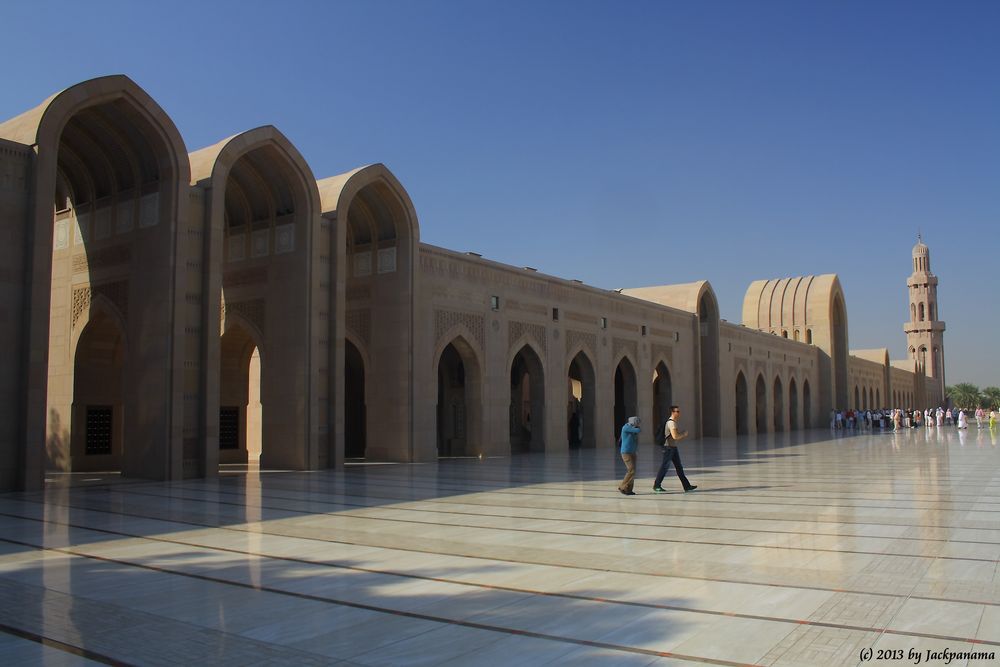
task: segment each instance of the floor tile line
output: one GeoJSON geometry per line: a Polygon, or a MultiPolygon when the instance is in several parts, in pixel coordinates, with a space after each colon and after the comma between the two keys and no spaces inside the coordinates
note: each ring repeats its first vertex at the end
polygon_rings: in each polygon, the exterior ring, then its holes
{"type": "MultiPolygon", "coordinates": [[[[343,606],[438,623],[512,635],[645,655],[662,656],[663,652],[600,641],[568,637],[463,620],[453,619],[412,611],[393,609],[357,602],[324,597],[293,591],[288,591],[261,585],[220,579],[206,575],[180,571],[103,556],[85,553],[62,547],[45,547],[1,536],[0,541],[45,551],[61,553],[89,560],[111,563],[177,576],[261,592],[265,592],[309,601],[343,606]]],[[[746,663],[669,652],[669,657],[687,661],[731,667],[746,667],[746,663]]],[[[109,664],[123,665],[127,663],[114,662],[109,664]]]]}
{"type": "MultiPolygon", "coordinates": [[[[989,528],[974,528],[958,526],[899,523],[887,523],[858,521],[824,520],[813,518],[806,519],[796,518],[729,516],[716,516],[701,514],[676,514],[669,515],[691,518],[720,519],[739,521],[744,520],[800,523],[804,522],[852,525],[881,526],[903,528],[925,528],[947,530],[998,530],[989,528]]],[[[622,516],[664,517],[664,515],[656,513],[640,512],[625,513],[619,510],[602,510],[587,507],[586,512],[622,516]]],[[[561,511],[573,511],[567,509],[522,505],[483,504],[467,502],[466,504],[487,508],[505,507],[515,509],[527,509],[561,511]]],[[[422,499],[402,499],[384,498],[385,500],[406,503],[448,504],[452,502],[448,500],[422,499]]],[[[182,496],[167,494],[147,493],[128,491],[137,495],[144,495],[161,498],[191,500],[182,496]]],[[[975,544],[996,544],[991,542],[968,541],[975,544]]],[[[199,491],[191,487],[178,487],[190,491],[199,491]]],[[[279,508],[271,508],[277,511],[296,511],[279,508]]],[[[239,503],[227,503],[238,506],[245,506],[239,503]]],[[[816,533],[820,535],[830,535],[825,533],[816,533]]],[[[879,537],[877,536],[858,536],[862,537],[879,537]]],[[[612,496],[611,499],[620,500],[612,496]]],[[[893,537],[892,539],[906,539],[893,537]]]]}
{"type": "MultiPolygon", "coordinates": [[[[347,512],[328,513],[327,515],[369,521],[381,521],[397,523],[425,525],[450,528],[470,528],[487,531],[504,531],[559,536],[581,537],[610,540],[632,540],[640,542],[648,542],[678,544],[687,544],[707,546],[723,546],[754,549],[771,549],[859,555],[887,555],[916,558],[935,559],[939,556],[887,552],[778,545],[762,545],[675,539],[654,537],[602,535],[552,531],[537,529],[509,527],[489,527],[471,524],[449,523],[368,516],[361,516],[347,512]]],[[[940,558],[951,560],[979,562],[997,562],[997,559],[953,556],[940,556],[940,558]]],[[[315,512],[261,506],[262,509],[293,512],[312,516],[315,512]]],[[[220,500],[216,503],[234,506],[243,506],[238,503],[220,500]]],[[[192,498],[180,498],[183,500],[197,502],[192,498]]],[[[870,538],[874,539],[896,539],[894,538],[870,538]]],[[[653,529],[660,526],[648,526],[653,529]]]]}
{"type": "Polygon", "coordinates": [[[38,644],[99,663],[116,667],[132,667],[131,663],[115,659],[86,648],[55,639],[21,628],[8,625],[0,622],[0,632],[34,642],[38,644]]]}

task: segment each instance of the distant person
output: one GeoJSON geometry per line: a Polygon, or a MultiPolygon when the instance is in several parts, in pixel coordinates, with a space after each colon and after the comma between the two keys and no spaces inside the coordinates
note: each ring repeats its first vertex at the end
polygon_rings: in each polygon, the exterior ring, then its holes
{"type": "Polygon", "coordinates": [[[636,465],[638,438],[640,431],[640,419],[636,415],[629,418],[626,424],[622,427],[620,439],[621,443],[621,457],[626,466],[626,474],[618,489],[622,494],[627,496],[636,495],[633,490],[636,465]]]}
{"type": "Polygon", "coordinates": [[[989,416],[989,428],[994,429],[996,425],[996,410],[991,409],[989,416]]]}
{"type": "Polygon", "coordinates": [[[954,424],[953,416],[953,412],[951,408],[948,408],[945,413],[945,421],[946,425],[950,426],[954,424]]]}
{"type": "Polygon", "coordinates": [[[662,493],[666,491],[660,486],[672,462],[685,492],[696,490],[697,486],[691,484],[684,473],[677,446],[678,442],[688,437],[688,431],[680,432],[679,427],[679,422],[681,411],[675,404],[671,409],[670,417],[664,425],[665,433],[665,441],[662,462],[654,483],[653,489],[655,493],[662,493]]]}
{"type": "Polygon", "coordinates": [[[983,420],[985,416],[985,412],[982,407],[977,407],[975,412],[975,416],[977,424],[977,428],[981,428],[983,420]]]}
{"type": "Polygon", "coordinates": [[[957,425],[958,429],[967,429],[968,427],[967,417],[964,410],[959,410],[958,414],[958,418],[957,425]]]}

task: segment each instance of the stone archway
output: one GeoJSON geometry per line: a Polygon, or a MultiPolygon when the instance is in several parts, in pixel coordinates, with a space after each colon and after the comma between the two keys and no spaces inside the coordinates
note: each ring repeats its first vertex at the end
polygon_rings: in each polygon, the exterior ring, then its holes
{"type": "Polygon", "coordinates": [[[812,403],[810,386],[808,380],[803,380],[803,410],[804,414],[803,419],[804,428],[813,428],[812,407],[812,403]]]}
{"type": "Polygon", "coordinates": [[[767,400],[767,389],[765,381],[762,375],[758,375],[755,391],[756,421],[756,429],[758,434],[767,433],[768,429],[767,400]]]}
{"type": "MultiPolygon", "coordinates": [[[[127,356],[123,329],[119,320],[106,312],[95,312],[82,330],[76,346],[74,361],[72,415],[69,453],[72,459],[57,467],[64,470],[95,471],[120,470],[125,442],[123,407],[125,403],[123,382],[124,361],[127,356]]],[[[60,455],[59,449],[49,448],[49,458],[60,455]]]]}
{"type": "Polygon", "coordinates": [[[526,344],[520,349],[511,362],[510,377],[509,437],[511,452],[543,451],[545,446],[544,439],[544,429],[545,421],[544,366],[538,355],[531,346],[526,344]]]}
{"type": "Polygon", "coordinates": [[[437,367],[437,449],[439,457],[477,456],[482,453],[482,443],[480,430],[481,418],[481,377],[480,366],[475,351],[463,337],[458,336],[444,348],[439,357],[437,367]]]}
{"type": "Polygon", "coordinates": [[[745,377],[741,370],[737,375],[735,390],[735,421],[737,434],[747,434],[749,431],[748,423],[749,413],[749,402],[747,382],[745,377]]]}
{"type": "Polygon", "coordinates": [[[664,362],[660,361],[654,370],[653,383],[653,421],[650,428],[657,429],[661,428],[669,416],[669,412],[672,401],[672,382],[668,367],[664,362]]]}
{"type": "Polygon", "coordinates": [[[637,416],[638,411],[637,398],[637,379],[634,367],[627,357],[623,357],[616,367],[614,377],[614,412],[613,437],[611,442],[616,442],[622,427],[630,416],[637,416]]]}
{"type": "Polygon", "coordinates": [[[594,429],[596,412],[595,407],[596,376],[592,362],[584,352],[580,350],[569,364],[567,375],[569,398],[567,408],[567,440],[570,449],[596,447],[596,435],[594,429]]]}
{"type": "Polygon", "coordinates": [[[799,410],[798,387],[794,377],[789,380],[789,406],[790,430],[798,430],[800,426],[799,423],[799,410]]]}
{"type": "Polygon", "coordinates": [[[773,426],[774,432],[780,432],[784,430],[784,400],[782,383],[780,377],[775,376],[773,387],[773,426]]]}
{"type": "Polygon", "coordinates": [[[344,400],[344,420],[345,458],[358,459],[365,458],[367,441],[367,416],[365,363],[360,351],[350,340],[345,340],[345,377],[344,400]]]}
{"type": "Polygon", "coordinates": [[[178,257],[189,180],[185,146],[169,118],[147,94],[124,76],[111,76],[80,83],[52,97],[41,106],[4,125],[3,138],[34,146],[30,195],[22,218],[32,229],[26,263],[32,268],[8,282],[23,295],[23,349],[8,351],[30,360],[16,390],[27,399],[17,429],[16,461],[0,472],[0,488],[39,488],[45,470],[120,469],[123,476],[159,479],[180,478],[183,473],[184,330],[180,322],[185,294],[175,289],[175,278],[183,263],[178,257]],[[99,371],[95,360],[107,353],[91,348],[94,341],[119,347],[121,358],[99,371]],[[108,320],[92,311],[98,299],[112,305],[117,334],[110,333],[108,320]],[[78,371],[92,378],[100,374],[117,379],[99,389],[93,379],[75,379],[78,371]],[[88,423],[106,434],[100,448],[86,432],[88,423]],[[96,394],[109,395],[112,385],[117,396],[111,403],[93,403],[96,394]],[[143,341],[141,345],[111,344],[111,340],[143,341]],[[87,440],[91,450],[112,453],[85,455],[87,440]],[[72,344],[76,333],[81,332],[82,346],[72,344]],[[82,330],[89,314],[94,320],[82,330]]]}
{"type": "Polygon", "coordinates": [[[264,402],[261,396],[261,380],[263,369],[258,335],[247,325],[235,319],[227,322],[226,330],[220,340],[219,405],[219,464],[258,464],[266,441],[264,432],[274,427],[268,421],[272,414],[264,410],[264,402]]]}

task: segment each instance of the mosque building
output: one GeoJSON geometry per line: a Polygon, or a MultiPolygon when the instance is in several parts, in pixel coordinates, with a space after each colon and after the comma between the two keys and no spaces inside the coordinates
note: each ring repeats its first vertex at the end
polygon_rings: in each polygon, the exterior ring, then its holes
{"type": "Polygon", "coordinates": [[[190,153],[173,122],[146,92],[125,76],[109,76],[79,83],[0,125],[0,343],[10,352],[0,377],[0,490],[41,488],[46,471],[120,470],[125,477],[167,480],[218,475],[219,465],[258,459],[268,468],[308,470],[342,466],[344,458],[425,463],[441,456],[473,456],[613,447],[618,429],[630,414],[661,424],[671,403],[682,404],[693,434],[726,437],[826,426],[831,408],[934,407],[944,400],[944,334],[927,245],[917,242],[909,280],[908,359],[892,362],[886,349],[850,351],[846,300],[836,274],[754,281],[744,296],[742,325],[721,321],[714,290],[707,281],[612,291],[420,242],[418,216],[403,185],[380,163],[319,180],[293,144],[273,126],[258,127],[190,153]]]}

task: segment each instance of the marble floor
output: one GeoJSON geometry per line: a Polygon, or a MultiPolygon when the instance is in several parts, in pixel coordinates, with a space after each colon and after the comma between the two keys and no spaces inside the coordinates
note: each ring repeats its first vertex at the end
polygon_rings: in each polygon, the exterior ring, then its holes
{"type": "Polygon", "coordinates": [[[997,433],[973,428],[966,433],[950,429],[854,435],[818,431],[682,443],[682,458],[697,491],[683,494],[676,476],[666,479],[667,495],[651,493],[658,456],[650,446],[640,450],[638,496],[624,497],[615,488],[624,468],[612,449],[551,455],[535,454],[485,460],[456,459],[421,465],[350,464],[344,470],[316,472],[223,471],[218,479],[155,484],[100,475],[49,475],[44,492],[0,495],[0,664],[289,665],[807,665],[918,664],[945,664],[951,651],[950,665],[1000,665],[1000,451],[997,433]]]}

